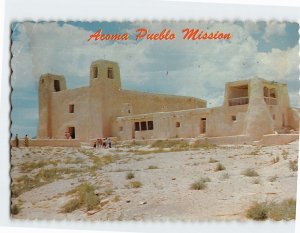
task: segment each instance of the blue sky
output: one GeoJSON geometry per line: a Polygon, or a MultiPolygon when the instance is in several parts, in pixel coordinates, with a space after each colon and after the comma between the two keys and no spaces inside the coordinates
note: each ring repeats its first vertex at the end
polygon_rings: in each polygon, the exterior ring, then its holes
{"type": "Polygon", "coordinates": [[[259,76],[265,79],[288,83],[290,99],[292,106],[299,107],[298,93],[299,89],[299,64],[298,27],[297,23],[271,21],[267,22],[238,21],[234,22],[180,21],[166,21],[160,22],[138,21],[134,22],[26,22],[12,24],[12,72],[11,82],[13,90],[11,95],[12,111],[11,115],[12,121],[11,131],[13,135],[18,133],[21,137],[28,133],[31,137],[36,136],[38,121],[38,81],[41,74],[46,73],[61,74],[65,76],[68,88],[75,88],[88,85],[89,79],[89,66],[92,61],[99,59],[105,59],[117,61],[120,65],[122,85],[124,89],[190,96],[206,99],[209,107],[221,105],[223,100],[225,82],[259,76]],[[197,28],[210,32],[221,31],[232,33],[231,41],[185,41],[181,39],[181,30],[186,27],[197,28]],[[177,39],[171,42],[161,41],[134,40],[135,32],[138,27],[144,27],[153,32],[159,32],[164,28],[169,28],[177,34],[177,39]],[[106,33],[121,33],[128,32],[131,40],[116,42],[109,41],[99,42],[86,42],[90,34],[101,28],[106,33]]]}

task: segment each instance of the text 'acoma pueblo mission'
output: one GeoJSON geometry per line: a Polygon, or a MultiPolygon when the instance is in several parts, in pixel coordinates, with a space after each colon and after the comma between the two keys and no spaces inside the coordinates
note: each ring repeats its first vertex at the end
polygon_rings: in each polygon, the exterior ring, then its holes
{"type": "Polygon", "coordinates": [[[251,79],[226,83],[223,105],[219,107],[207,108],[206,101],[198,98],[124,90],[121,88],[120,71],[118,64],[114,62],[105,60],[93,61],[90,67],[90,82],[89,86],[68,90],[64,76],[51,74],[42,74],[39,81],[39,116],[38,139],[64,139],[66,130],[70,133],[72,139],[82,142],[90,142],[98,138],[114,137],[118,140],[138,140],[184,138],[195,138],[200,141],[218,144],[272,143],[281,144],[290,142],[298,139],[299,121],[299,110],[290,107],[287,84],[267,81],[257,76],[251,79]]]}

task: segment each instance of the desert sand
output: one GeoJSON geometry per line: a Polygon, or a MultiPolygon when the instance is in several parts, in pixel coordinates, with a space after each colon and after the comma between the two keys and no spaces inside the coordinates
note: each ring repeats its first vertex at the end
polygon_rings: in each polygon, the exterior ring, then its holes
{"type": "Polygon", "coordinates": [[[290,164],[298,158],[298,141],[286,145],[261,147],[247,145],[233,146],[219,146],[179,147],[167,146],[153,147],[136,143],[118,144],[109,149],[97,149],[87,146],[79,148],[60,148],[44,147],[12,148],[11,153],[12,203],[19,208],[12,217],[18,219],[43,219],[99,221],[150,220],[190,220],[194,221],[211,220],[246,220],[246,210],[255,202],[278,202],[290,198],[296,198],[297,171],[293,171],[290,164]],[[94,192],[100,200],[98,207],[89,211],[84,205],[69,213],[64,213],[61,208],[76,195],[71,190],[83,183],[88,183],[94,188],[94,192]],[[206,180],[206,188],[199,190],[193,190],[190,185],[202,178],[206,180]],[[247,169],[253,169],[257,174],[253,176],[244,175],[247,169]],[[128,179],[128,172],[133,172],[133,179],[128,179]],[[221,165],[224,170],[215,168],[221,165]]]}

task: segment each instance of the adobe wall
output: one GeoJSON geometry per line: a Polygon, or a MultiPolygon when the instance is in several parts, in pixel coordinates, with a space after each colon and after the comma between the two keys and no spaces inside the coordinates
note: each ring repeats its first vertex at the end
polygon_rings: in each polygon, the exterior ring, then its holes
{"type": "MultiPolygon", "coordinates": [[[[60,139],[29,139],[29,147],[48,147],[46,146],[53,147],[80,147],[81,145],[79,141],[79,140],[74,139],[70,140],[60,139]]],[[[21,147],[25,147],[24,139],[19,139],[19,146],[21,147]]],[[[12,147],[16,147],[15,140],[11,140],[10,144],[11,144],[12,147]]]]}
{"type": "Polygon", "coordinates": [[[90,123],[89,116],[90,112],[89,105],[89,88],[87,87],[80,88],[71,90],[66,90],[58,92],[53,92],[51,100],[52,102],[51,106],[52,108],[51,116],[52,126],[52,138],[57,139],[64,139],[66,131],[68,127],[75,127],[76,139],[83,141],[87,141],[89,138],[88,126],[90,123]],[[69,105],[74,103],[74,113],[69,113],[69,105]]]}

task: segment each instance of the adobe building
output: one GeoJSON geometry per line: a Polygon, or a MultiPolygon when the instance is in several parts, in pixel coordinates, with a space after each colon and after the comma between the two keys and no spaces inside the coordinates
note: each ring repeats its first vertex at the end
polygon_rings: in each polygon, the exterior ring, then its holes
{"type": "Polygon", "coordinates": [[[206,108],[206,101],[198,98],[168,95],[146,93],[121,89],[120,71],[117,63],[105,60],[99,60],[92,63],[90,67],[90,86],[68,90],[64,76],[49,74],[41,75],[39,83],[39,116],[38,139],[64,139],[66,131],[70,132],[72,138],[85,142],[96,138],[115,137],[119,140],[131,140],[181,138],[196,138],[218,143],[244,143],[261,140],[267,136],[274,141],[286,142],[298,139],[299,121],[299,111],[290,107],[287,84],[272,82],[256,77],[252,79],[226,83],[224,101],[222,106],[213,108],[206,108]]]}

